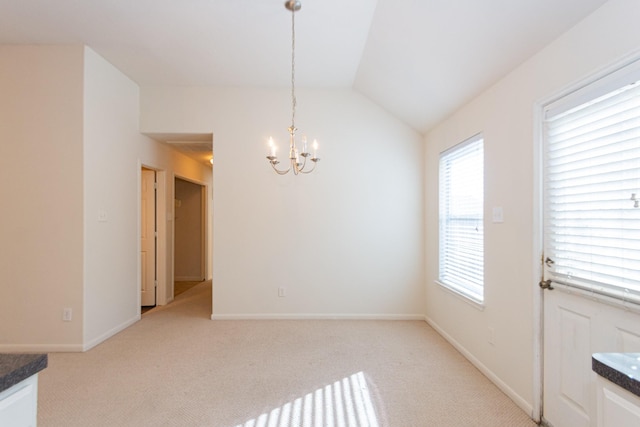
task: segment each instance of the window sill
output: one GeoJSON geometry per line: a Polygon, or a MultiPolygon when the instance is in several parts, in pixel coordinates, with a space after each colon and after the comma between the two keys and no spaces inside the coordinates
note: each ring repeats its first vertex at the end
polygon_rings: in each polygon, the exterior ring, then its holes
{"type": "Polygon", "coordinates": [[[474,299],[458,290],[441,282],[437,280],[435,282],[440,288],[449,293],[476,309],[480,311],[484,311],[485,307],[484,303],[474,299]]]}

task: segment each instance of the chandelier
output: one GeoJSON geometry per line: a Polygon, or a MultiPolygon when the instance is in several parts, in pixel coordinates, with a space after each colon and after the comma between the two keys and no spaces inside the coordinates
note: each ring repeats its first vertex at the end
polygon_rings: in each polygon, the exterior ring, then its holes
{"type": "Polygon", "coordinates": [[[291,125],[288,129],[289,135],[289,167],[285,170],[281,170],[276,167],[279,163],[276,153],[277,148],[272,138],[269,138],[269,155],[266,157],[269,161],[274,171],[280,175],[284,175],[291,171],[296,175],[300,173],[309,173],[313,171],[317,163],[320,159],[317,156],[318,144],[317,140],[313,140],[313,155],[309,151],[306,136],[301,139],[301,148],[300,151],[296,143],[296,133],[297,129],[295,125],[296,102],[295,89],[295,12],[301,9],[301,2],[297,0],[289,0],[285,2],[285,8],[291,11],[292,21],[291,89],[292,110],[291,125]],[[308,160],[313,163],[307,164],[308,160]]]}

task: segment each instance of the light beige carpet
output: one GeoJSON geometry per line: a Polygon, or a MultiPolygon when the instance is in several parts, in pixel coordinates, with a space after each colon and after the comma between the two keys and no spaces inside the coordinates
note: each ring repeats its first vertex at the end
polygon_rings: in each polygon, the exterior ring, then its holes
{"type": "Polygon", "coordinates": [[[139,322],[88,352],[50,354],[49,367],[40,373],[38,420],[40,427],[143,426],[284,427],[305,426],[353,427],[358,426],[451,426],[532,427],[534,422],[423,321],[211,321],[211,282],[205,282],[180,295],[172,304],[150,311],[139,322]]]}
{"type": "MultiPolygon", "coordinates": [[[[181,294],[187,291],[197,285],[204,281],[174,281],[174,298],[178,297],[181,294]]],[[[143,315],[157,307],[156,304],[152,306],[141,306],[141,314],[143,315]]]]}

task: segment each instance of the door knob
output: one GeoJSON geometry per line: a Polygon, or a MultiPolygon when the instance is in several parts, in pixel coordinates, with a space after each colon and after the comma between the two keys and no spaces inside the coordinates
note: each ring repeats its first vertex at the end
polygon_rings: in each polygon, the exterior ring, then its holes
{"type": "Polygon", "coordinates": [[[540,288],[544,289],[553,290],[552,281],[549,279],[545,280],[543,280],[539,282],[539,284],[540,288]]]}

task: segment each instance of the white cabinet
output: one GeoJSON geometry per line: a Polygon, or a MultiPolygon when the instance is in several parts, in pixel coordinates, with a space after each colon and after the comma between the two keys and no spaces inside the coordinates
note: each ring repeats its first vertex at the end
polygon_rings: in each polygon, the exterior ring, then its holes
{"type": "Polygon", "coordinates": [[[38,375],[35,374],[30,377],[16,384],[0,393],[0,426],[13,427],[35,427],[37,423],[37,397],[38,375]]]}
{"type": "Polygon", "coordinates": [[[640,426],[640,398],[619,386],[599,376],[597,377],[597,399],[598,427],[636,427],[640,426]]]}

